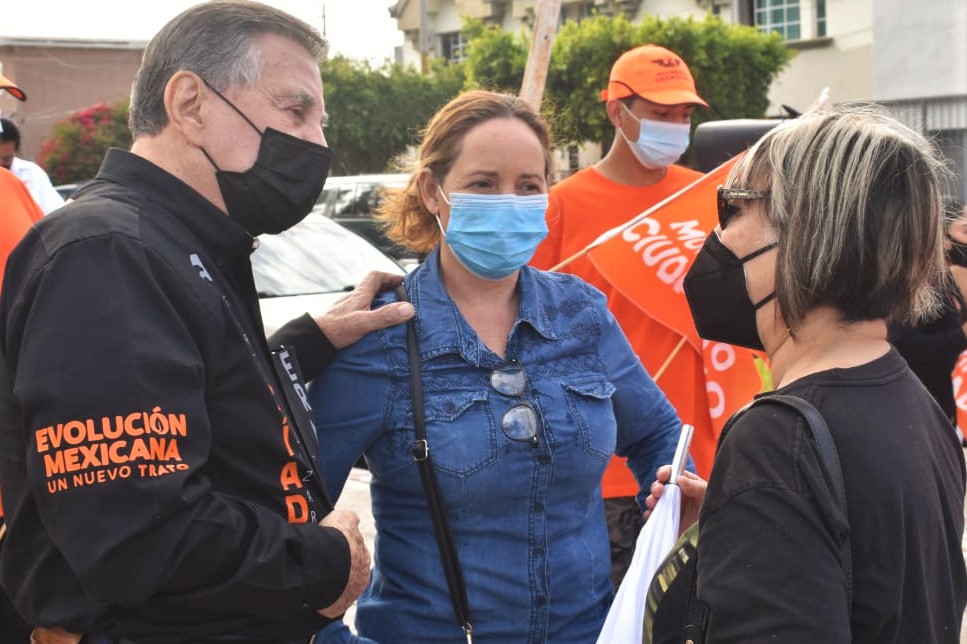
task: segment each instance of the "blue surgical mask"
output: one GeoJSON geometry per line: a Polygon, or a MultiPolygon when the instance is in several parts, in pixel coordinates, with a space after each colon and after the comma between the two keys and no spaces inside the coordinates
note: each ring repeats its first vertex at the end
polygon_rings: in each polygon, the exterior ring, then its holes
{"type": "Polygon", "coordinates": [[[450,199],[443,198],[450,206],[450,218],[444,234],[447,244],[461,265],[476,276],[490,280],[498,280],[508,276],[526,264],[548,232],[545,217],[548,201],[548,194],[525,195],[499,194],[450,193],[450,199]]]}
{"type": "MultiPolygon", "coordinates": [[[[639,133],[637,141],[631,141],[619,127],[620,134],[625,138],[637,160],[645,167],[651,169],[658,169],[666,167],[679,159],[689,145],[690,125],[686,123],[673,123],[640,118],[639,123],[639,133]]],[[[621,104],[634,118],[638,118],[623,102],[621,104]]]]}

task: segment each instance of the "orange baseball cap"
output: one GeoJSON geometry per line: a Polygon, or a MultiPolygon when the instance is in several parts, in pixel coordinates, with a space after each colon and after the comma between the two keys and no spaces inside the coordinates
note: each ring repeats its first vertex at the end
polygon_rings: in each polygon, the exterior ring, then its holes
{"type": "Polygon", "coordinates": [[[707,103],[697,94],[693,77],[687,65],[681,57],[664,47],[649,44],[632,49],[621,55],[613,65],[610,74],[608,88],[601,91],[601,99],[605,101],[636,95],[661,105],[696,104],[708,107],[707,103]]]}
{"type": "Polygon", "coordinates": [[[24,91],[18,87],[15,83],[4,76],[0,74],[0,90],[5,90],[13,96],[21,101],[26,101],[26,95],[24,91]]]}

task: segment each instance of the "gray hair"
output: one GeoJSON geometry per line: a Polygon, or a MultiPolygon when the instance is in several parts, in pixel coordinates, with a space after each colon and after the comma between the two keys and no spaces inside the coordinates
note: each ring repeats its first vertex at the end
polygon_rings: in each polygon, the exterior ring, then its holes
{"type": "Polygon", "coordinates": [[[935,312],[945,269],[942,238],[944,215],[942,182],[948,171],[935,148],[918,134],[889,116],[883,109],[870,105],[852,105],[805,115],[771,130],[734,166],[728,182],[731,187],[770,189],[773,195],[766,203],[766,218],[778,241],[776,292],[779,310],[794,333],[808,312],[822,305],[836,308],[846,323],[880,319],[914,324],[935,312]]]}
{"type": "Polygon", "coordinates": [[[267,32],[283,36],[299,44],[318,61],[322,62],[327,50],[326,41],[313,27],[286,13],[261,3],[245,0],[216,0],[191,7],[171,20],[149,42],[132,87],[129,124],[134,138],[157,135],[168,123],[164,102],[165,86],[175,73],[185,70],[196,73],[220,92],[233,87],[250,87],[258,81],[261,68],[257,38],[267,32]]]}

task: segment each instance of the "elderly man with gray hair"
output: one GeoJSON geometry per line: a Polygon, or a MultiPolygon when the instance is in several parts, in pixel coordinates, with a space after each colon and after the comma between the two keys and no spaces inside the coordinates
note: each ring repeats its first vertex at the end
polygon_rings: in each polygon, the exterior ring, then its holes
{"type": "Polygon", "coordinates": [[[354,513],[334,510],[317,466],[317,447],[301,380],[319,374],[335,352],[371,330],[404,321],[413,314],[409,303],[368,310],[375,293],[400,279],[374,273],[327,315],[299,317],[266,342],[249,260],[257,234],[285,231],[309,213],[327,177],[330,155],[322,130],[326,115],[318,66],[326,43],[311,27],[275,8],[244,1],[199,3],[173,19],[150,41],[133,87],[131,103],[132,150],[109,150],[97,178],[78,193],[74,202],[37,224],[11,254],[0,299],[0,478],[9,530],[0,557],[0,581],[41,642],[244,642],[264,644],[306,642],[316,630],[342,615],[368,583],[370,560],[354,513]]]}

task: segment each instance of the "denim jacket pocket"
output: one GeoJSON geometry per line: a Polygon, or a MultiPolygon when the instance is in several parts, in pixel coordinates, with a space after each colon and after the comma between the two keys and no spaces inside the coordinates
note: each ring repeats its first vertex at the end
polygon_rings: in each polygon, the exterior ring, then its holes
{"type": "Polygon", "coordinates": [[[437,470],[458,477],[467,476],[497,461],[497,446],[496,427],[489,407],[487,390],[475,389],[449,389],[445,391],[427,392],[424,401],[427,437],[431,457],[437,470]]]}
{"type": "Polygon", "coordinates": [[[592,455],[603,460],[609,459],[614,452],[616,444],[616,423],[611,398],[616,389],[610,381],[600,378],[590,378],[582,380],[562,382],[568,407],[571,414],[581,433],[585,450],[592,455]]]}

